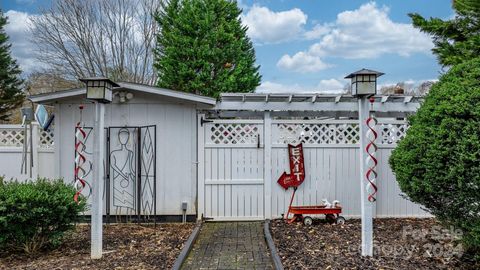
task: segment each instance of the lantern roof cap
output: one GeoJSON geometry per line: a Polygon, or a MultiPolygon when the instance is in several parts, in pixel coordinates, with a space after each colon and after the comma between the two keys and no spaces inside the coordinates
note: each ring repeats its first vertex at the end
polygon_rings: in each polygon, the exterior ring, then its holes
{"type": "Polygon", "coordinates": [[[86,77],[88,78],[84,78],[78,79],[82,82],[86,83],[88,81],[105,81],[112,85],[114,87],[119,87],[119,85],[108,78],[104,77],[86,77]]]}
{"type": "Polygon", "coordinates": [[[380,77],[380,76],[384,75],[384,73],[369,69],[367,69],[363,68],[363,69],[357,71],[350,74],[345,77],[345,79],[352,78],[358,75],[376,75],[376,77],[380,77]]]}

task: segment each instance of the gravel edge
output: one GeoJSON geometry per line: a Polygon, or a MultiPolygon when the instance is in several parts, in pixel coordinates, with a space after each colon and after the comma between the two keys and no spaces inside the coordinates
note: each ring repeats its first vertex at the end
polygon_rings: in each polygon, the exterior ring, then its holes
{"type": "Polygon", "coordinates": [[[281,260],[274,243],[269,228],[270,220],[267,219],[264,224],[264,233],[267,244],[271,254],[274,265],[276,270],[284,270],[281,260]]]}
{"type": "Polygon", "coordinates": [[[192,248],[194,243],[198,236],[203,223],[204,222],[198,222],[191,234],[187,240],[181,252],[175,261],[172,267],[173,270],[179,270],[184,262],[188,256],[189,253],[192,248]]]}

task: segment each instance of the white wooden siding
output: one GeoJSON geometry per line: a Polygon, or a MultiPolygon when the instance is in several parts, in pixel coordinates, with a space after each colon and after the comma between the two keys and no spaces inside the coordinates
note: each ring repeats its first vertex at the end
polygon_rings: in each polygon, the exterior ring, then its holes
{"type": "MultiPolygon", "coordinates": [[[[134,100],[123,104],[110,104],[106,106],[105,126],[134,126],[157,125],[156,136],[157,146],[156,150],[157,196],[157,215],[182,215],[181,205],[184,201],[188,203],[187,215],[196,214],[196,171],[196,153],[197,149],[196,136],[196,109],[194,104],[181,104],[171,101],[165,102],[159,101],[157,97],[136,94],[134,100]],[[156,99],[156,103],[151,102],[156,99]]],[[[61,137],[55,149],[58,160],[58,175],[71,184],[73,180],[74,156],[74,125],[80,118],[78,104],[66,103],[57,104],[56,120],[59,128],[55,135],[61,137]]],[[[83,113],[84,126],[93,126],[93,108],[92,104],[87,103],[83,113]]]]}

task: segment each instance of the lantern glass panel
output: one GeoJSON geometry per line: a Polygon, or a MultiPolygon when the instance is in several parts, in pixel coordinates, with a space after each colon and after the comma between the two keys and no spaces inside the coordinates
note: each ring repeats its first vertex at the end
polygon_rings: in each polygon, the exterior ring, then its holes
{"type": "Polygon", "coordinates": [[[375,83],[376,82],[358,82],[357,85],[357,93],[355,94],[362,95],[372,95],[376,94],[375,83]]]}
{"type": "Polygon", "coordinates": [[[105,95],[104,100],[110,102],[112,101],[113,97],[113,93],[111,89],[107,88],[105,88],[105,95]]]}
{"type": "Polygon", "coordinates": [[[87,88],[87,99],[103,99],[104,97],[104,87],[92,86],[87,88]]]}

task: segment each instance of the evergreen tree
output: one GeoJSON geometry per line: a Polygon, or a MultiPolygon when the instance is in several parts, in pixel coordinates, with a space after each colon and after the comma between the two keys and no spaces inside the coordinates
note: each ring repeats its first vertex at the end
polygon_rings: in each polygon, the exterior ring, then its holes
{"type": "Polygon", "coordinates": [[[480,54],[480,0],[453,0],[453,7],[456,13],[454,18],[450,20],[444,20],[437,18],[431,18],[427,20],[417,13],[409,14],[413,21],[413,25],[422,31],[432,35],[435,46],[432,51],[436,54],[440,63],[444,66],[451,66],[476,57],[480,54]]]}
{"type": "Polygon", "coordinates": [[[11,57],[10,52],[11,44],[8,43],[8,37],[3,27],[7,24],[7,17],[4,15],[2,10],[0,10],[0,121],[8,121],[11,115],[11,111],[21,105],[24,100],[24,95],[21,88],[23,82],[19,77],[21,71],[15,60],[11,57]]]}
{"type": "Polygon", "coordinates": [[[421,204],[440,221],[447,225],[453,225],[463,231],[463,240],[465,247],[480,259],[480,107],[480,58],[477,57],[454,66],[445,74],[441,76],[439,82],[433,85],[417,113],[409,118],[410,126],[405,137],[398,144],[389,158],[389,162],[401,189],[413,202],[421,204]]]}
{"type": "Polygon", "coordinates": [[[239,17],[241,11],[237,6],[236,1],[226,0],[169,0],[155,16],[160,29],[157,38],[157,46],[154,53],[155,57],[154,66],[157,71],[158,80],[157,86],[192,93],[200,94],[217,98],[223,92],[252,92],[260,84],[259,66],[255,66],[255,53],[252,43],[246,33],[247,27],[243,26],[239,17]]]}

